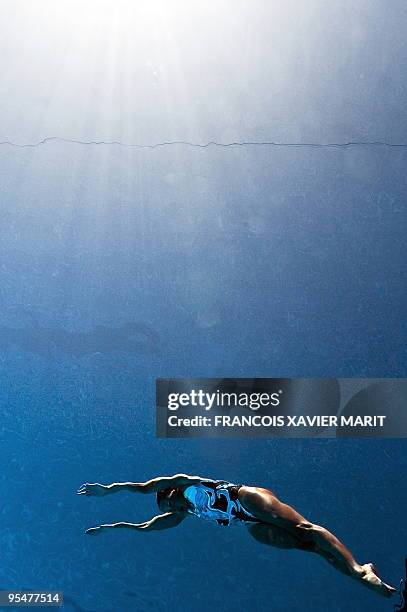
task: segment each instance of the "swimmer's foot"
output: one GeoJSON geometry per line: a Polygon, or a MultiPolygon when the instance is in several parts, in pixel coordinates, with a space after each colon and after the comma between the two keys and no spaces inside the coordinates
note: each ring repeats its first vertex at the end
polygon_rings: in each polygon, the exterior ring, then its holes
{"type": "Polygon", "coordinates": [[[365,582],[368,587],[372,589],[386,597],[391,597],[396,591],[396,589],[382,581],[377,574],[377,572],[373,564],[368,563],[362,566],[363,573],[360,575],[361,579],[365,582]]]}
{"type": "Polygon", "coordinates": [[[88,528],[85,532],[85,534],[94,535],[99,535],[102,531],[102,526],[95,526],[97,527],[88,528]]]}

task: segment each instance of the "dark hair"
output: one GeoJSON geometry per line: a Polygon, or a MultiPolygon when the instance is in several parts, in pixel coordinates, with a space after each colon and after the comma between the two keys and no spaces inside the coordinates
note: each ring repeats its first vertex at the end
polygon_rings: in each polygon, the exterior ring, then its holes
{"type": "Polygon", "coordinates": [[[161,509],[161,503],[168,495],[171,490],[172,489],[167,488],[165,489],[164,489],[157,491],[156,495],[156,499],[158,507],[161,509]]]}

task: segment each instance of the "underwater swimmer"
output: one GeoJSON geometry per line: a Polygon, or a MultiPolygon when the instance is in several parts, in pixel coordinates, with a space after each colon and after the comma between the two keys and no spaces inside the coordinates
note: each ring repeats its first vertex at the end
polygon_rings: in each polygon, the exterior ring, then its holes
{"type": "Polygon", "coordinates": [[[265,488],[240,485],[235,485],[223,480],[215,480],[182,474],[167,477],[158,477],[142,483],[84,484],[78,490],[79,495],[103,496],[120,491],[126,491],[144,494],[155,493],[158,506],[162,513],[145,522],[135,524],[124,522],[100,525],[86,530],[87,534],[97,535],[103,531],[114,528],[123,528],[147,531],[165,530],[177,526],[188,517],[194,516],[222,525],[241,524],[246,526],[251,536],[263,544],[288,549],[298,549],[319,554],[337,569],[352,577],[381,594],[389,598],[396,590],[382,581],[371,563],[359,565],[350,552],[334,535],[324,528],[308,521],[293,508],[279,500],[273,492],[265,488]]]}

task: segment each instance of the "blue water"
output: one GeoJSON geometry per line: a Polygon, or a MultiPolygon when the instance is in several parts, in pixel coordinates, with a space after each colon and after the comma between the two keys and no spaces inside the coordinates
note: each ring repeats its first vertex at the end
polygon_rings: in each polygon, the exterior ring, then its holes
{"type": "Polygon", "coordinates": [[[101,499],[77,497],[74,490],[84,481],[141,480],[182,471],[270,487],[307,517],[334,530],[361,562],[374,561],[387,581],[398,585],[406,552],[405,442],[388,440],[159,440],[155,438],[154,379],[159,376],[405,376],[405,322],[401,316],[405,287],[401,284],[405,181],[403,170],[406,155],[369,151],[360,152],[370,171],[360,180],[343,151],[229,150],[194,150],[177,147],[150,152],[52,145],[37,150],[0,151],[3,173],[1,377],[2,484],[0,585],[5,588],[61,589],[73,602],[66,602],[65,609],[108,610],[186,609],[255,610],[392,610],[392,604],[341,575],[315,555],[263,547],[238,527],[227,529],[192,520],[172,531],[155,533],[113,532],[94,539],[84,535],[84,528],[104,522],[145,520],[155,513],[154,499],[124,493],[101,499]],[[105,329],[120,329],[131,322],[137,324],[135,342],[109,346],[105,329]],[[79,179],[70,169],[73,159],[84,175],[79,179]],[[68,342],[58,331],[71,332],[68,342]]]}
{"type": "MultiPolygon", "coordinates": [[[[155,437],[155,377],[405,377],[407,373],[405,250],[407,223],[406,148],[360,146],[345,148],[208,147],[204,149],[175,145],[151,150],[51,142],[35,149],[0,145],[0,483],[0,588],[64,591],[64,610],[127,612],[223,611],[392,612],[393,604],[339,573],[315,555],[260,546],[241,527],[222,528],[191,520],[171,531],[154,533],[112,532],[94,538],[84,535],[85,528],[104,522],[147,520],[155,513],[154,499],[123,493],[100,499],[74,495],[82,482],[138,481],[179,471],[270,488],[309,519],[336,532],[361,563],[374,562],[386,581],[398,586],[407,552],[406,443],[402,440],[160,440],[155,437]]],[[[144,10],[133,19],[103,17],[109,2],[54,5],[3,2],[0,10],[3,26],[0,60],[2,80],[0,141],[34,142],[47,136],[132,142],[270,140],[293,142],[406,141],[405,70],[405,2],[261,2],[188,3],[164,16],[144,10]]]]}

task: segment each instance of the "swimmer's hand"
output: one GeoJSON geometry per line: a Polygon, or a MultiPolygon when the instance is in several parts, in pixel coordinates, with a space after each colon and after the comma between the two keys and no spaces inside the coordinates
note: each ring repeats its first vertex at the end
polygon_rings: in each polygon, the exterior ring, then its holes
{"type": "Polygon", "coordinates": [[[96,527],[88,528],[85,532],[85,534],[94,535],[98,535],[101,533],[102,529],[101,525],[96,527]]]}
{"type": "Polygon", "coordinates": [[[88,484],[90,483],[85,483],[80,486],[77,492],[78,495],[98,496],[100,497],[109,494],[109,485],[103,485],[98,483],[88,484]]]}

